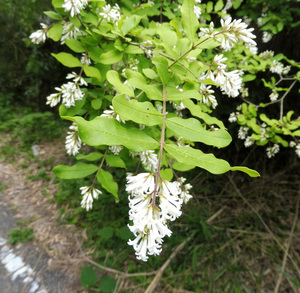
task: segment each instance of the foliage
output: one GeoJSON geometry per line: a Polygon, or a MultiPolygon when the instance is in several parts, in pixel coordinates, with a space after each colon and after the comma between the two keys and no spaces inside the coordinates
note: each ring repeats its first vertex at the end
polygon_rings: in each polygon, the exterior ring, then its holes
{"type": "Polygon", "coordinates": [[[25,243],[27,243],[34,237],[33,230],[34,229],[26,227],[28,228],[18,229],[14,229],[8,232],[9,239],[8,237],[8,243],[13,244],[15,244],[20,242],[25,243]]]}
{"type": "MultiPolygon", "coordinates": [[[[148,260],[147,254],[160,254],[163,236],[172,234],[167,225],[181,215],[181,205],[192,197],[189,191],[191,184],[183,184],[186,179],[180,176],[186,171],[205,170],[215,175],[233,171],[241,171],[252,177],[260,176],[257,172],[246,167],[233,166],[228,161],[216,157],[217,149],[227,147],[232,139],[224,124],[224,116],[230,114],[229,121],[239,124],[238,138],[245,140],[245,148],[252,145],[267,146],[267,157],[273,157],[279,150],[279,144],[283,147],[295,146],[296,154],[300,157],[299,130],[299,119],[295,118],[298,108],[287,109],[286,97],[295,95],[294,86],[299,82],[299,64],[281,54],[268,51],[258,54],[252,31],[240,20],[232,20],[223,1],[200,3],[190,0],[175,2],[136,3],[131,1],[124,1],[119,5],[111,6],[99,1],[80,1],[76,4],[65,1],[53,0],[54,11],[45,12],[54,22],[50,25],[42,24],[42,28],[29,36],[33,42],[39,44],[45,42],[47,37],[64,45],[62,52],[52,53],[52,57],[64,66],[73,70],[66,77],[68,81],[47,97],[47,104],[53,107],[59,104],[59,113],[62,118],[73,122],[66,138],[66,147],[68,154],[76,156],[77,162],[72,166],[58,165],[52,171],[61,179],[79,179],[82,198],[80,207],[75,208],[72,222],[87,226],[88,220],[81,221],[82,208],[88,210],[87,218],[94,218],[90,225],[98,223],[90,209],[96,209],[101,199],[111,192],[115,202],[123,202],[129,193],[130,216],[131,224],[129,228],[136,238],[127,242],[134,247],[138,259],[148,260]],[[262,101],[260,92],[247,89],[253,85],[264,85],[263,96],[267,95],[271,101],[262,101]],[[83,143],[92,147],[90,154],[79,150],[83,143]],[[161,221],[160,232],[153,237],[154,224],[161,221]],[[280,106],[278,118],[273,117],[278,111],[270,110],[275,103],[280,106]],[[224,94],[233,99],[240,96],[240,102],[225,101],[224,94]],[[217,19],[221,17],[221,28],[215,28],[217,19]],[[114,168],[120,168],[123,177],[119,177],[114,168]],[[127,174],[124,192],[125,170],[136,174],[127,174]]],[[[120,235],[110,218],[108,224],[97,232],[101,244],[120,235]]],[[[285,25],[291,25],[291,14],[300,12],[291,9],[271,31],[275,34],[281,31],[285,25]]],[[[273,28],[275,19],[270,5],[262,30],[273,28]]],[[[202,238],[208,242],[212,239],[212,231],[201,218],[202,238]]],[[[216,280],[225,272],[221,269],[211,280],[216,280]]],[[[246,1],[240,11],[248,10],[250,1],[246,1]]],[[[234,266],[226,269],[243,271],[244,268],[234,266]]],[[[240,8],[240,1],[234,1],[233,9],[240,8]]],[[[197,257],[196,251],[192,258],[195,264],[197,257]]],[[[230,284],[231,288],[238,288],[239,284],[230,284]]],[[[159,262],[155,259],[149,260],[150,264],[159,262]]]]}

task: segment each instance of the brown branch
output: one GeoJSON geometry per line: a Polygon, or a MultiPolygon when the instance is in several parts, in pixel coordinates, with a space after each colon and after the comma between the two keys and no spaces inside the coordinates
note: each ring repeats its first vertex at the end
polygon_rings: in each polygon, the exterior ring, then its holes
{"type": "Polygon", "coordinates": [[[158,271],[156,275],[146,290],[145,293],[152,293],[153,291],[156,287],[163,273],[171,261],[173,259],[174,259],[177,254],[182,250],[185,245],[187,241],[187,240],[177,246],[176,248],[170,256],[163,265],[158,271]]]}

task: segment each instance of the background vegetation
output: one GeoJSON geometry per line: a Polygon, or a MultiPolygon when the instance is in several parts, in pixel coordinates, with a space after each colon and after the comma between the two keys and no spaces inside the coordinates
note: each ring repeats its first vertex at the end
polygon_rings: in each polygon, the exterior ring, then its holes
{"type": "MultiPolygon", "coordinates": [[[[164,250],[160,257],[152,258],[146,263],[136,262],[132,248],[125,243],[131,235],[126,225],[128,212],[127,195],[124,189],[119,190],[120,203],[116,205],[112,197],[104,194],[95,203],[92,211],[86,212],[80,206],[81,196],[78,191],[80,187],[85,185],[84,180],[53,180],[42,174],[49,173],[51,168],[41,168],[40,176],[51,184],[60,184],[54,199],[61,207],[61,224],[76,224],[79,229],[87,229],[88,240],[84,246],[95,248],[93,258],[102,268],[96,265],[83,267],[81,280],[83,287],[98,292],[144,292],[159,273],[164,264],[168,263],[155,290],[162,292],[274,292],[299,292],[300,239],[298,218],[300,177],[299,170],[299,160],[293,151],[286,149],[271,160],[265,156],[265,151],[257,146],[247,150],[241,141],[234,139],[230,147],[217,152],[231,163],[241,162],[261,173],[261,179],[249,179],[242,175],[234,174],[213,176],[204,171],[194,171],[186,176],[193,186],[193,200],[185,208],[180,222],[172,225],[173,237],[165,239],[164,250]],[[107,272],[107,267],[119,270],[113,274],[107,272]],[[276,289],[280,278],[280,289],[276,289]],[[133,274],[146,272],[140,275],[133,274]]],[[[3,0],[0,4],[0,24],[3,29],[0,47],[0,132],[9,134],[8,141],[1,146],[0,154],[2,158],[15,160],[20,148],[27,153],[29,162],[36,159],[32,156],[31,146],[48,140],[65,139],[61,134],[66,132],[66,124],[60,121],[56,112],[45,106],[45,99],[66,75],[63,68],[49,56],[51,52],[57,52],[56,44],[50,40],[36,47],[29,42],[29,34],[39,28],[39,22],[47,22],[46,16],[42,16],[42,11],[51,10],[51,2],[46,0],[16,1],[3,0]]],[[[236,10],[232,7],[231,14],[239,17],[250,16],[258,37],[259,52],[269,49],[285,55],[290,59],[300,60],[299,46],[300,42],[299,19],[300,11],[296,1],[263,1],[247,0],[236,10]],[[258,27],[256,23],[262,12],[264,6],[268,19],[263,27],[258,27]],[[274,35],[270,42],[264,43],[260,41],[265,30],[271,31],[274,35]]],[[[235,127],[227,122],[232,107],[229,103],[237,103],[241,101],[223,101],[216,113],[226,124],[233,137],[237,136],[235,127]]],[[[259,77],[249,84],[249,95],[257,98],[268,95],[260,83],[259,77]]],[[[291,94],[286,106],[300,115],[299,95],[297,87],[291,94]]],[[[124,180],[125,170],[111,170],[115,178],[124,180]]],[[[278,108],[270,109],[270,115],[276,115],[278,108]]],[[[124,186],[124,182],[120,182],[119,186],[124,186]]]]}

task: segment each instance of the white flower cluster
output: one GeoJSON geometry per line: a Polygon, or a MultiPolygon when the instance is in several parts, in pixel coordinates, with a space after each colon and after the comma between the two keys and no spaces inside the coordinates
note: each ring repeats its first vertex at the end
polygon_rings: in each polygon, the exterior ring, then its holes
{"type": "Polygon", "coordinates": [[[50,95],[46,98],[47,100],[46,104],[49,104],[51,108],[52,107],[56,106],[61,100],[62,98],[62,104],[63,104],[68,108],[72,107],[70,106],[75,106],[75,102],[78,100],[82,100],[84,96],[84,92],[81,90],[79,86],[83,86],[81,85],[87,86],[87,84],[85,80],[79,75],[78,76],[75,72],[71,72],[73,73],[68,74],[66,78],[69,79],[73,79],[73,81],[62,85],[61,88],[57,87],[54,88],[59,92],[50,95]]]}
{"type": "Polygon", "coordinates": [[[245,126],[241,126],[239,129],[238,134],[238,138],[242,140],[246,139],[249,129],[249,128],[245,126]]]}
{"type": "Polygon", "coordinates": [[[129,218],[132,222],[132,226],[128,225],[130,230],[136,238],[128,241],[128,244],[133,246],[137,259],[144,261],[148,261],[148,255],[159,255],[162,251],[161,246],[166,235],[170,237],[172,232],[167,225],[167,221],[173,221],[181,215],[181,208],[183,201],[187,202],[191,197],[188,190],[192,187],[187,183],[184,188],[180,188],[185,179],[182,177],[180,181],[170,182],[161,179],[160,185],[156,187],[154,174],[148,173],[141,173],[135,176],[131,174],[127,174],[127,181],[126,190],[129,195],[129,205],[130,209],[129,214],[129,218]]]}
{"type": "Polygon", "coordinates": [[[262,37],[262,41],[265,43],[269,42],[272,38],[273,37],[272,33],[268,32],[269,31],[264,31],[262,37]]]}
{"type": "Polygon", "coordinates": [[[269,97],[271,99],[269,100],[273,102],[276,101],[278,99],[279,95],[275,90],[273,90],[269,97]]]}
{"type": "Polygon", "coordinates": [[[266,60],[270,59],[269,58],[274,56],[274,51],[268,50],[265,51],[259,54],[259,56],[266,60]]]}
{"type": "Polygon", "coordinates": [[[101,16],[109,22],[112,21],[115,25],[121,18],[120,7],[116,3],[112,8],[110,4],[107,4],[107,5],[103,7],[103,12],[100,13],[100,17],[101,16]]]}
{"type": "Polygon", "coordinates": [[[80,188],[81,192],[81,193],[83,196],[83,198],[81,202],[81,207],[87,210],[88,211],[92,209],[93,200],[96,199],[98,199],[99,194],[101,194],[103,193],[99,190],[90,186],[84,186],[80,188]]]}
{"type": "Polygon", "coordinates": [[[73,17],[76,15],[80,14],[81,10],[88,4],[88,0],[64,0],[64,4],[61,6],[63,7],[65,12],[70,12],[70,16],[73,17]]]}
{"type": "Polygon", "coordinates": [[[201,14],[201,7],[200,7],[196,5],[201,3],[201,0],[195,0],[194,11],[195,14],[197,18],[199,18],[201,14]]]}
{"type": "Polygon", "coordinates": [[[77,36],[80,34],[84,34],[71,22],[65,22],[63,25],[63,27],[62,36],[60,40],[61,40],[61,44],[64,44],[65,42],[65,40],[72,39],[77,39],[77,36]]]}
{"type": "Polygon", "coordinates": [[[276,73],[280,75],[280,74],[287,75],[291,68],[291,66],[288,66],[284,67],[284,65],[280,62],[276,60],[273,60],[273,61],[270,67],[270,71],[273,73],[276,73]]]}
{"type": "Polygon", "coordinates": [[[147,150],[149,151],[144,151],[140,153],[139,153],[141,160],[142,165],[143,165],[146,170],[155,172],[157,170],[158,162],[158,158],[156,154],[155,154],[153,150],[147,150]]]}
{"type": "Polygon", "coordinates": [[[67,132],[68,135],[66,136],[65,147],[68,155],[72,155],[74,156],[78,153],[80,149],[82,144],[81,140],[78,135],[78,127],[76,123],[74,121],[73,124],[68,128],[72,131],[67,132]]]}
{"type": "Polygon", "coordinates": [[[118,155],[123,148],[123,146],[119,145],[115,145],[113,146],[109,146],[108,148],[114,155],[118,155]]]}
{"type": "Polygon", "coordinates": [[[266,149],[267,155],[268,158],[272,158],[273,157],[279,152],[280,148],[278,144],[274,144],[274,146],[273,147],[269,147],[266,149]]]}
{"type": "Polygon", "coordinates": [[[211,86],[206,86],[206,85],[202,83],[200,87],[199,91],[202,95],[202,102],[208,106],[208,107],[212,107],[214,110],[218,104],[218,103],[214,95],[213,96],[214,90],[211,89],[211,86]]]}
{"type": "MultiPolygon", "coordinates": [[[[242,87],[242,77],[243,72],[239,70],[235,70],[226,72],[227,65],[223,63],[228,59],[221,54],[215,56],[213,61],[209,70],[200,77],[200,80],[210,79],[214,82],[220,85],[220,88],[222,92],[230,97],[236,97],[239,95],[239,91],[242,87]]],[[[215,98],[212,94],[213,91],[208,88],[202,89],[207,91],[205,98],[206,103],[212,105],[214,109],[217,105],[217,102],[215,98]]]]}
{"type": "Polygon", "coordinates": [[[238,117],[240,113],[238,112],[232,112],[229,117],[228,121],[232,123],[237,121],[238,119],[238,117]]]}
{"type": "Polygon", "coordinates": [[[46,41],[47,35],[48,26],[46,24],[40,23],[42,29],[38,30],[37,31],[32,33],[29,37],[33,43],[37,44],[44,43],[46,41]]]}
{"type": "Polygon", "coordinates": [[[238,40],[240,40],[249,46],[256,46],[256,42],[253,39],[257,37],[253,34],[252,35],[253,28],[247,28],[248,26],[246,23],[242,22],[242,19],[234,20],[230,16],[225,20],[221,19],[222,32],[214,32],[214,24],[212,21],[209,28],[200,28],[200,36],[204,35],[205,36],[210,36],[214,38],[221,43],[221,47],[226,51],[230,51],[238,40]],[[224,35],[222,39],[217,37],[220,34],[224,35]]]}

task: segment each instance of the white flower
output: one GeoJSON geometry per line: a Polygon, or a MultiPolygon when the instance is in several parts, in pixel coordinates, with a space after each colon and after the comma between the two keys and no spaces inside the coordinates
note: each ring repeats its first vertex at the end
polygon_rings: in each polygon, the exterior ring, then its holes
{"type": "Polygon", "coordinates": [[[101,116],[110,118],[114,118],[121,123],[121,122],[125,124],[125,121],[120,118],[119,114],[117,114],[114,110],[113,106],[111,105],[108,107],[112,110],[104,110],[102,114],[101,115],[101,116]]]}
{"type": "Polygon", "coordinates": [[[199,18],[201,14],[201,8],[199,6],[195,5],[194,6],[194,12],[197,18],[199,18]]]}
{"type": "Polygon", "coordinates": [[[278,61],[274,60],[273,61],[273,62],[271,66],[270,67],[270,71],[273,73],[281,74],[283,71],[284,67],[282,63],[278,61]]]}
{"type": "Polygon", "coordinates": [[[61,44],[64,44],[66,39],[77,39],[77,36],[83,33],[71,22],[67,22],[63,24],[63,28],[61,40],[61,44]]]}
{"type": "Polygon", "coordinates": [[[251,136],[248,136],[245,140],[244,144],[246,148],[247,147],[250,147],[252,144],[253,146],[254,140],[251,136]]]}
{"type": "Polygon", "coordinates": [[[81,202],[81,207],[87,210],[88,211],[92,209],[93,200],[96,199],[98,199],[99,194],[101,194],[103,193],[99,190],[95,188],[93,188],[89,186],[80,187],[81,193],[83,196],[83,198],[81,202]]]}
{"type": "Polygon", "coordinates": [[[278,144],[274,144],[274,146],[272,147],[268,147],[266,150],[268,159],[269,158],[273,157],[279,152],[280,148],[278,144]]]}
{"type": "Polygon", "coordinates": [[[264,141],[269,137],[266,130],[267,125],[264,123],[263,123],[260,128],[261,135],[260,136],[260,141],[262,142],[264,141]]]}
{"type": "Polygon", "coordinates": [[[180,197],[183,201],[186,204],[192,197],[192,195],[190,195],[189,191],[192,187],[191,183],[190,185],[189,183],[184,185],[183,183],[187,180],[186,179],[182,177],[181,177],[177,179],[177,182],[179,182],[179,187],[181,190],[180,197]]]}
{"type": "Polygon", "coordinates": [[[259,54],[259,56],[266,60],[270,59],[269,58],[274,56],[274,51],[268,50],[265,51],[259,54]]]}
{"type": "Polygon", "coordinates": [[[245,126],[241,126],[239,129],[238,134],[238,138],[243,140],[246,139],[246,136],[249,130],[249,128],[245,126]]]}
{"type": "Polygon", "coordinates": [[[46,41],[47,35],[48,26],[46,24],[40,23],[42,29],[38,30],[30,35],[29,37],[33,43],[37,44],[44,43],[46,41]]]}
{"type": "Polygon", "coordinates": [[[62,103],[68,108],[72,107],[70,106],[75,106],[75,102],[78,100],[82,100],[84,96],[84,92],[82,92],[77,83],[71,82],[66,83],[68,84],[64,84],[61,86],[62,98],[63,98],[62,103]]]}
{"type": "Polygon", "coordinates": [[[211,91],[211,86],[207,86],[204,84],[202,82],[199,90],[202,95],[202,102],[208,106],[208,107],[212,107],[214,110],[218,104],[218,103],[214,95],[213,96],[214,91],[212,89],[211,91]]]}
{"type": "Polygon", "coordinates": [[[233,20],[233,22],[231,17],[230,17],[225,20],[221,19],[221,25],[223,29],[224,33],[223,34],[224,37],[222,41],[221,46],[225,51],[229,51],[234,45],[238,40],[251,44],[255,46],[256,42],[253,39],[257,37],[253,34],[252,35],[253,28],[246,28],[249,26],[245,23],[241,21],[243,19],[233,20]]]}
{"type": "Polygon", "coordinates": [[[81,148],[81,144],[82,144],[81,140],[78,135],[78,128],[76,123],[75,122],[68,128],[72,131],[67,132],[68,135],[66,136],[65,147],[68,155],[72,155],[74,156],[79,153],[79,149],[81,148]]]}
{"type": "Polygon", "coordinates": [[[209,28],[200,28],[199,38],[201,38],[203,36],[212,36],[214,33],[214,23],[212,22],[210,22],[209,28]]]}
{"type": "Polygon", "coordinates": [[[175,109],[175,114],[180,117],[182,117],[182,110],[186,109],[186,108],[183,103],[184,102],[180,102],[180,104],[179,105],[173,102],[171,103],[172,105],[175,109]]]}
{"type": "Polygon", "coordinates": [[[88,55],[89,54],[83,53],[82,52],[82,56],[80,60],[83,65],[88,65],[88,67],[91,63],[91,60],[88,55]]]}
{"type": "Polygon", "coordinates": [[[238,112],[232,112],[229,117],[228,121],[232,123],[237,121],[238,117],[240,113],[238,112]]]}
{"type": "Polygon", "coordinates": [[[258,51],[258,50],[257,46],[251,43],[246,43],[245,45],[253,55],[257,55],[258,51]]]}
{"type": "Polygon", "coordinates": [[[238,70],[233,70],[235,71],[226,72],[225,76],[225,80],[223,85],[221,85],[220,89],[221,89],[223,93],[224,93],[230,97],[237,97],[239,94],[239,90],[241,89],[242,85],[242,77],[241,79],[242,72],[238,70]]]}
{"type": "Polygon", "coordinates": [[[283,75],[287,75],[289,72],[291,68],[291,66],[287,66],[283,68],[282,73],[283,75]]]}
{"type": "Polygon", "coordinates": [[[263,33],[262,40],[265,44],[266,43],[270,41],[271,40],[273,35],[271,35],[273,34],[267,31],[264,31],[263,33]]]}
{"type": "Polygon", "coordinates": [[[297,144],[295,148],[296,155],[300,158],[300,144],[297,144]]]}
{"type": "Polygon", "coordinates": [[[149,173],[142,173],[135,176],[131,174],[127,174],[127,181],[126,190],[129,194],[129,218],[132,222],[132,225],[127,225],[136,238],[128,241],[128,244],[133,246],[137,259],[144,261],[148,261],[148,255],[159,255],[162,251],[161,246],[165,236],[171,236],[172,232],[167,226],[167,220],[174,220],[181,215],[181,206],[184,199],[188,200],[191,196],[187,192],[191,188],[188,184],[181,190],[181,185],[185,179],[174,182],[169,182],[163,179],[158,186],[153,174],[149,173]],[[155,206],[158,202],[159,207],[155,206]]]}
{"type": "Polygon", "coordinates": [[[100,17],[101,16],[109,22],[112,21],[115,25],[121,18],[120,8],[117,3],[112,9],[110,5],[111,4],[107,4],[107,5],[103,7],[103,12],[100,13],[100,17]]]}
{"type": "Polygon", "coordinates": [[[113,146],[109,146],[109,150],[115,155],[118,155],[123,148],[124,147],[120,145],[117,145],[113,146]]]}
{"type": "Polygon", "coordinates": [[[270,96],[270,99],[272,102],[277,100],[279,95],[276,91],[274,91],[270,94],[269,98],[270,96]]]}
{"type": "Polygon", "coordinates": [[[79,75],[74,72],[70,73],[69,73],[66,78],[69,79],[73,79],[74,83],[81,85],[87,86],[87,84],[85,80],[83,79],[81,75],[79,75]]]}
{"type": "Polygon", "coordinates": [[[141,159],[141,161],[145,169],[149,171],[156,171],[157,169],[158,164],[158,160],[157,156],[154,152],[153,150],[147,150],[149,151],[144,151],[139,154],[141,159]]]}
{"type": "Polygon", "coordinates": [[[150,173],[141,173],[137,175],[133,175],[129,173],[126,178],[127,178],[126,192],[132,195],[142,195],[142,196],[151,194],[154,190],[154,175],[150,173]]]}
{"type": "Polygon", "coordinates": [[[59,87],[55,87],[55,89],[59,92],[57,93],[50,94],[47,98],[46,96],[47,102],[45,103],[50,105],[50,107],[55,107],[61,100],[61,89],[59,87]]]}
{"type": "Polygon", "coordinates": [[[76,15],[80,14],[80,11],[88,4],[88,0],[64,0],[65,3],[62,6],[63,9],[64,7],[65,12],[70,12],[71,17],[73,17],[76,15]]]}

